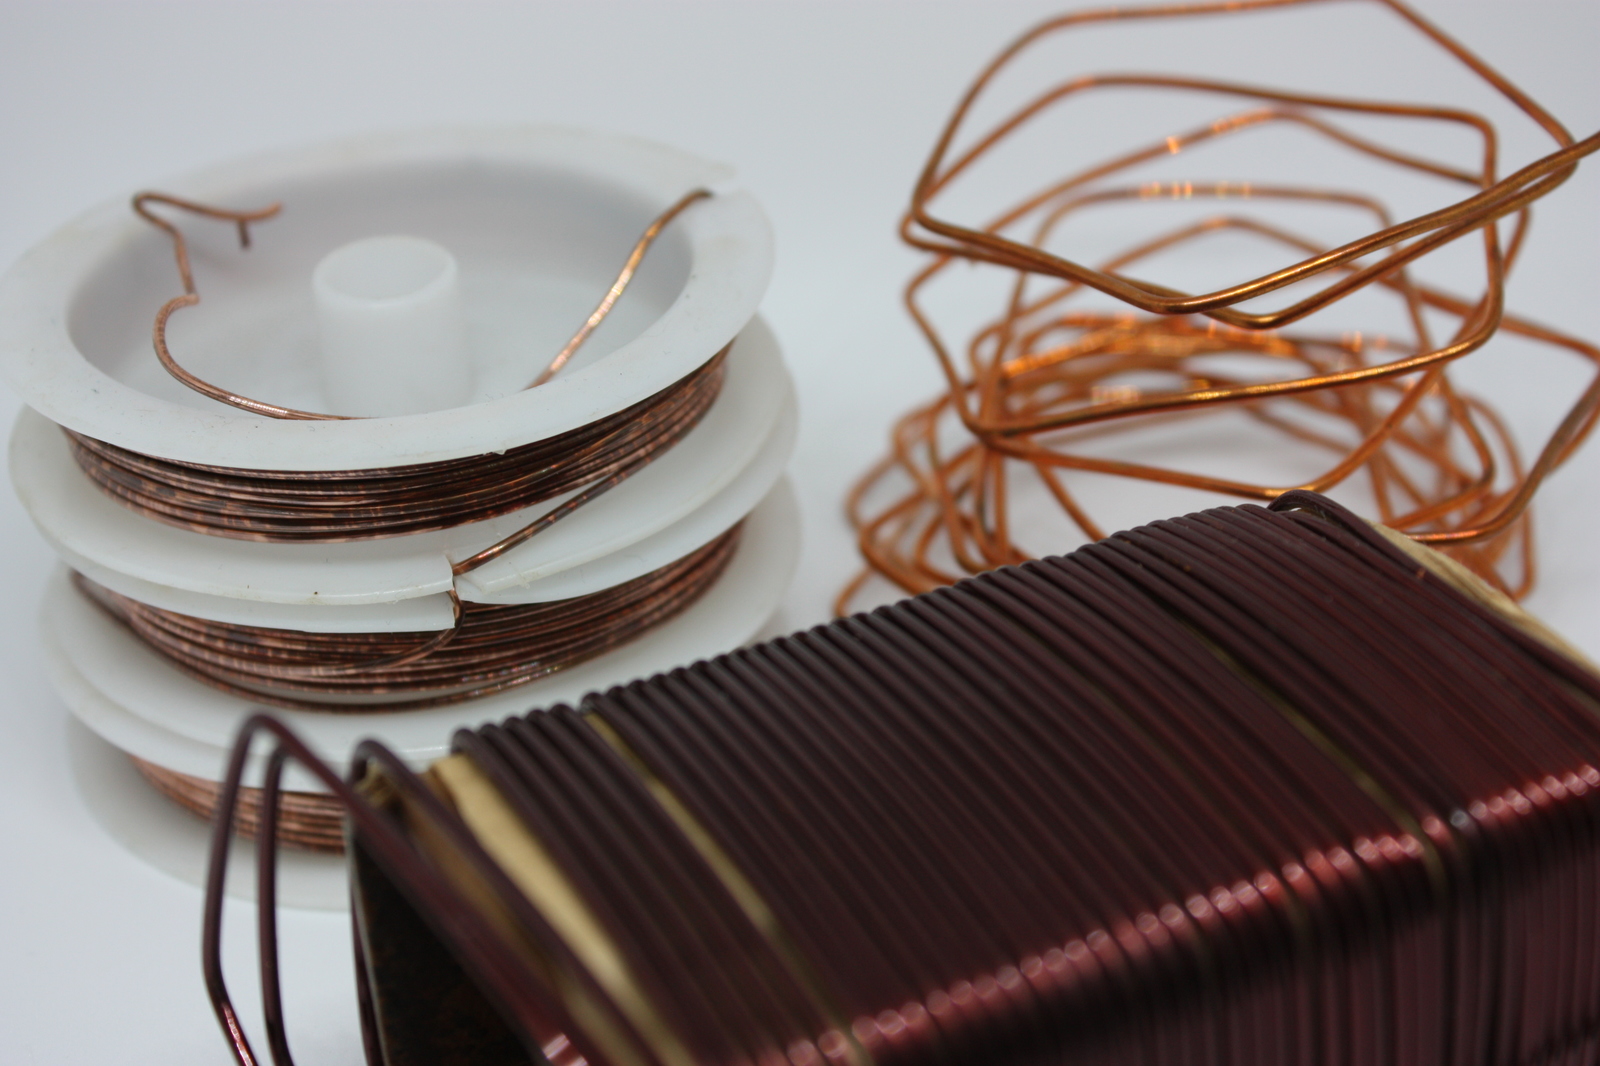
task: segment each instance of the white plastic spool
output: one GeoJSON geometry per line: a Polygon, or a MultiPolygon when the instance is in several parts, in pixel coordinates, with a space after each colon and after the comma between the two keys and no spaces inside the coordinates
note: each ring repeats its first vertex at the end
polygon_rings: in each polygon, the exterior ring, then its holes
{"type": "Polygon", "coordinates": [[[314,471],[396,466],[493,453],[569,431],[642,400],[685,376],[731,340],[751,319],[772,271],[770,226],[752,196],[732,185],[730,170],[664,147],[624,137],[550,127],[452,129],[362,138],[242,160],[157,184],[163,192],[209,204],[250,207],[283,202],[281,216],[252,226],[252,249],[238,250],[232,226],[182,217],[202,302],[172,318],[168,337],[177,359],[202,378],[253,398],[309,410],[325,409],[309,280],[316,263],[330,251],[361,237],[399,232],[435,241],[456,256],[477,383],[469,405],[413,415],[311,423],[261,418],[202,397],[169,377],[150,354],[153,311],[181,290],[167,236],[134,215],[121,197],[89,212],[34,247],[0,279],[0,373],[28,405],[58,425],[147,455],[227,467],[314,471]],[[613,313],[562,373],[538,390],[523,389],[586,317],[647,223],[697,186],[715,189],[664,230],[613,313]]]}
{"type": "MultiPolygon", "coordinates": [[[[337,766],[358,736],[378,735],[418,767],[445,751],[450,731],[729,649],[753,635],[781,599],[798,556],[792,493],[776,484],[795,439],[794,393],[771,332],[752,316],[771,272],[771,234],[759,208],[722,167],[630,138],[552,128],[438,130],[372,137],[249,159],[157,184],[163,193],[238,209],[284,203],[280,217],[253,225],[251,250],[238,249],[231,226],[174,214],[188,241],[201,302],[174,315],[167,336],[176,358],[200,377],[245,396],[307,410],[378,416],[345,421],[266,420],[199,396],[164,374],[148,345],[153,311],[181,289],[167,238],[115,200],[60,229],[0,278],[0,372],[29,405],[13,433],[12,474],[30,514],[66,562],[109,587],[157,606],[226,621],[333,632],[416,630],[449,626],[449,565],[516,529],[560,500],[442,533],[337,544],[278,544],[204,537],[142,517],[104,497],[75,466],[54,423],[140,453],[215,466],[312,472],[405,465],[497,452],[566,432],[639,402],[682,378],[732,341],[723,393],[690,435],[637,475],[513,552],[453,583],[463,598],[490,603],[538,602],[590,593],[646,573],[706,543],[748,514],[745,536],[723,579],[683,614],[609,655],[500,695],[423,712],[336,715],[282,711],[337,766]],[[378,333],[343,327],[388,310],[410,315],[409,332],[434,335],[412,352],[396,350],[394,330],[381,346],[391,361],[444,351],[458,366],[407,395],[374,401],[323,372],[324,354],[358,365],[355,349],[378,333]],[[691,188],[715,191],[674,220],[653,245],[625,296],[572,362],[546,386],[524,389],[586,316],[647,223],[691,188]],[[399,235],[418,256],[408,279],[336,278],[338,262],[370,238],[399,235]]],[[[92,607],[62,579],[47,594],[44,623],[48,669],[76,717],[112,747],[184,773],[216,778],[234,728],[257,707],[191,680],[92,607]]]]}

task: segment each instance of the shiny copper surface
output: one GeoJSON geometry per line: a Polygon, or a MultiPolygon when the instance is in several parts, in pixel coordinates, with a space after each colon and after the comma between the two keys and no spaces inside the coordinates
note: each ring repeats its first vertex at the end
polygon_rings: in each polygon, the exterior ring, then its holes
{"type": "Polygon", "coordinates": [[[155,650],[200,681],[256,703],[337,713],[385,712],[438,706],[509,690],[613,650],[688,608],[716,582],[739,546],[738,525],[698,550],[639,578],[578,598],[510,607],[458,602],[458,624],[435,633],[315,633],[240,625],[189,616],[144,604],[75,574],[77,587],[155,650]]]}
{"type": "MultiPolygon", "coordinates": [[[[283,791],[281,797],[275,838],[281,845],[321,853],[343,853],[343,807],[331,796],[320,793],[283,791]]],[[[161,794],[205,820],[213,820],[219,804],[222,784],[168,769],[130,755],[134,767],[161,794]]],[[[254,839],[260,826],[262,791],[248,787],[240,790],[235,818],[235,832],[247,839],[254,839]]]]}
{"type": "Polygon", "coordinates": [[[342,541],[425,532],[488,519],[582,488],[585,501],[665,452],[699,422],[719,394],[725,374],[725,349],[685,378],[640,403],[566,434],[490,455],[416,465],[342,471],[273,471],[212,467],[149,456],[66,430],[77,464],[105,493],[146,517],[209,535],[264,541],[342,541]]]}
{"type": "Polygon", "coordinates": [[[1583,157],[1600,148],[1600,133],[1578,141],[1557,120],[1478,58],[1397,0],[1375,0],[1512,104],[1554,143],[1554,151],[1505,177],[1497,172],[1498,131],[1485,117],[1459,108],[1346,98],[1167,74],[1077,73],[1030,96],[988,127],[970,128],[1001,76],[1048,38],[1103,22],[1186,23],[1324,0],[1248,1],[1087,10],[1046,21],[1018,38],[983,69],[958,103],[918,179],[900,233],[930,258],[906,288],[907,307],[940,364],[947,390],[897,423],[891,453],[860,480],[847,504],[868,569],[839,597],[840,612],[874,572],[912,593],[1031,556],[1011,521],[1012,501],[1022,491],[1046,492],[1087,540],[1104,534],[1073,488],[1075,473],[1105,474],[1266,501],[1297,487],[1325,493],[1360,475],[1373,501],[1373,517],[1452,554],[1485,578],[1520,596],[1535,580],[1524,510],[1541,481],[1585,439],[1600,412],[1600,347],[1504,312],[1504,283],[1525,242],[1529,203],[1560,185],[1583,157]],[[1245,105],[1202,127],[1153,135],[1145,146],[1074,170],[978,224],[956,223],[941,213],[941,198],[962,188],[963,179],[1061,105],[1128,88],[1245,105]],[[1461,190],[1453,204],[1400,222],[1368,191],[1241,181],[1124,181],[1142,164],[1273,125],[1291,127],[1405,175],[1423,175],[1461,190]],[[1528,464],[1492,406],[1459,391],[1448,376],[1450,363],[1484,347],[1498,333],[1520,337],[1585,362],[1596,374],[1528,464]],[[1328,467],[1309,481],[1289,486],[1196,472],[1174,459],[1119,458],[1102,447],[1112,438],[1192,415],[1222,418],[1231,412],[1281,435],[1280,446],[1327,456],[1328,467]],[[1242,283],[1196,294],[1140,279],[1144,260],[1221,235],[1250,238],[1289,256],[1290,264],[1242,283]],[[1064,223],[1120,203],[1152,211],[1171,201],[1215,201],[1218,214],[1132,245],[1095,267],[1059,253],[1064,223]],[[963,357],[936,325],[927,286],[960,262],[1012,274],[1009,301],[969,340],[963,357]],[[1480,144],[1480,164],[1471,169],[1372,139],[1356,122],[1367,115],[1460,129],[1480,144]],[[1368,287],[1399,300],[1412,327],[1410,337],[1316,328],[1317,313],[1368,287]],[[1259,211],[1262,204],[1322,204],[1365,216],[1372,231],[1332,248],[1288,231],[1259,211]],[[1481,244],[1483,292],[1464,297],[1421,282],[1410,273],[1417,261],[1466,236],[1481,244]],[[1295,284],[1295,297],[1275,310],[1260,310],[1260,301],[1295,284]],[[1113,297],[1123,310],[1081,306],[1098,295],[1113,297]]]}
{"type": "MultiPolygon", "coordinates": [[[[183,293],[164,304],[156,314],[152,336],[154,349],[164,369],[185,386],[216,401],[264,416],[292,420],[344,420],[353,417],[297,410],[245,397],[205,381],[183,367],[171,353],[166,336],[168,319],[178,310],[196,305],[201,301],[193,276],[185,237],[180,229],[150,207],[159,204],[210,219],[234,222],[242,248],[249,247],[249,225],[274,218],[282,209],[281,203],[250,211],[235,211],[150,191],[135,194],[131,203],[136,214],[162,230],[171,240],[183,293]]],[[[598,306],[528,387],[533,388],[550,380],[572,357],[604,319],[629,285],[643,257],[665,226],[692,204],[713,194],[696,188],[682,197],[649,223],[598,306]]]]}

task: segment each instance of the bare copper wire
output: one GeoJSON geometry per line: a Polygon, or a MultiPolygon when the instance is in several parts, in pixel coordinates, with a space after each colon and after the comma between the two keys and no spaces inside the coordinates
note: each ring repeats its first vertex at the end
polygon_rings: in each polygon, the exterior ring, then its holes
{"type": "Polygon", "coordinates": [[[347,541],[427,532],[489,519],[583,488],[587,491],[658,456],[698,424],[718,396],[725,377],[725,350],[673,385],[629,408],[563,435],[489,455],[396,467],[316,472],[256,470],[209,466],[153,457],[66,430],[77,464],[103,491],[131,509],[152,519],[208,535],[263,541],[347,541]]]}
{"type": "Polygon", "coordinates": [[[434,707],[495,694],[532,682],[615,649],[688,608],[715,583],[737,550],[741,526],[736,526],[703,547],[639,578],[574,599],[522,605],[457,604],[457,625],[435,633],[313,633],[219,622],[150,606],[74,574],[80,590],[177,667],[210,686],[254,702],[295,709],[342,713],[389,712],[434,707]]]}
{"type": "Polygon", "coordinates": [[[1098,22],[1219,16],[1324,0],[1247,1],[1085,11],[1046,21],[1018,38],[981,71],[950,116],[916,184],[901,236],[931,258],[906,287],[906,304],[946,377],[946,392],[896,424],[892,452],[859,481],[846,503],[867,567],[838,598],[841,614],[874,572],[913,593],[1030,556],[1011,536],[1008,471],[1029,470],[1087,539],[1105,535],[1060,476],[1066,470],[1089,471],[1265,500],[1301,487],[1322,493],[1361,472],[1369,481],[1380,521],[1441,547],[1505,590],[1523,595],[1535,580],[1525,507],[1542,480],[1582,442],[1600,414],[1600,348],[1503,311],[1504,283],[1528,232],[1528,204],[1566,180],[1582,157],[1600,148],[1600,133],[1578,142],[1551,115],[1474,55],[1396,0],[1377,0],[1488,83],[1551,137],[1557,149],[1503,179],[1497,175],[1497,131],[1486,118],[1464,110],[1314,95],[1187,77],[1133,74],[1075,76],[1049,87],[955,149],[973,108],[1002,69],[1045,36],[1098,22]],[[1130,86],[1240,99],[1259,105],[1074,172],[1003,210],[982,226],[960,225],[933,214],[933,202],[998,145],[1055,105],[1078,94],[1130,86]],[[1293,124],[1373,160],[1470,188],[1471,194],[1447,207],[1396,223],[1377,198],[1360,192],[1234,182],[1103,183],[1141,164],[1272,122],[1293,124]],[[1266,485],[1084,454],[1076,445],[1164,420],[1230,409],[1333,457],[1333,466],[1303,486],[1266,485]],[[1486,403],[1459,394],[1446,373],[1448,363],[1482,347],[1499,330],[1577,355],[1598,371],[1530,464],[1524,464],[1501,419],[1486,403]],[[1234,210],[1169,232],[1091,268],[1046,248],[1066,218],[1108,203],[1171,200],[1226,200],[1234,210]],[[1297,260],[1267,275],[1206,293],[1183,293],[1128,274],[1141,259],[1226,229],[1285,247],[1297,260]],[[920,302],[922,289],[956,262],[992,265],[1015,273],[1009,303],[968,344],[964,369],[920,302]],[[1481,165],[1475,172],[1383,145],[1336,123],[1342,113],[1448,123],[1473,133],[1481,143],[1481,165]],[[1283,329],[1371,285],[1403,301],[1414,339],[1283,333],[1283,329]],[[1264,200],[1317,202],[1369,213],[1377,228],[1367,236],[1331,249],[1239,212],[1236,204],[1264,200]],[[1450,294],[1414,281],[1406,268],[1431,252],[1474,232],[1482,242],[1486,288],[1474,298],[1450,294]],[[1272,312],[1241,311],[1240,303],[1319,277],[1323,287],[1272,312]],[[1215,372],[1207,355],[1257,357],[1265,370],[1256,380],[1215,372]],[[1127,305],[1120,314],[1068,307],[1068,302],[1098,291],[1127,305]],[[868,513],[867,504],[894,477],[911,486],[868,513]],[[1134,387],[1121,380],[1140,372],[1166,375],[1168,387],[1134,387]],[[1449,338],[1434,339],[1425,312],[1456,319],[1449,338]],[[1329,419],[1348,424],[1351,435],[1329,435],[1329,419]],[[1496,223],[1504,217],[1514,222],[1505,242],[1496,223]]]}
{"type": "MultiPolygon", "coordinates": [[[[326,794],[285,790],[280,792],[275,836],[278,844],[307,851],[335,854],[344,853],[343,812],[338,802],[326,794]]],[[[206,821],[212,820],[219,806],[222,784],[162,767],[134,756],[128,756],[138,772],[161,794],[206,821]]],[[[234,820],[235,833],[246,839],[255,839],[261,820],[262,789],[246,787],[240,789],[234,820]]]]}
{"type": "MultiPolygon", "coordinates": [[[[167,322],[175,311],[200,303],[184,235],[175,225],[149,209],[151,204],[167,205],[205,218],[234,222],[243,248],[249,248],[249,225],[276,217],[283,207],[277,203],[252,211],[237,211],[204,204],[149,190],[135,195],[131,203],[135,212],[167,234],[173,245],[174,255],[184,292],[165,303],[156,314],[152,334],[154,348],[163,368],[186,387],[221,403],[269,417],[294,420],[348,420],[358,417],[303,411],[245,397],[201,379],[183,367],[171,353],[166,336],[167,322]]],[[[543,385],[562,369],[606,317],[626,289],[647,252],[666,225],[694,203],[713,195],[706,189],[695,189],[684,195],[653,220],[641,235],[597,307],[527,388],[543,385]]]]}
{"type": "Polygon", "coordinates": [[[617,276],[595,309],[580,328],[528,387],[535,388],[545,383],[561,370],[592,333],[604,320],[627,287],[646,253],[661,231],[679,214],[695,202],[711,196],[709,190],[697,189],[687,194],[652,221],[638,240],[617,276]]]}

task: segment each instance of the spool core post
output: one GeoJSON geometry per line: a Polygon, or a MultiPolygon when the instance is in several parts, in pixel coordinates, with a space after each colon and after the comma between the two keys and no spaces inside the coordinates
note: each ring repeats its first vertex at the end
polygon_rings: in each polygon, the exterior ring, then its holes
{"type": "Polygon", "coordinates": [[[323,258],[312,273],[312,286],[321,341],[323,378],[330,409],[346,415],[390,416],[422,413],[465,404],[471,392],[474,377],[467,356],[457,262],[448,250],[435,242],[414,236],[388,235],[360,239],[341,246],[323,258]]]}

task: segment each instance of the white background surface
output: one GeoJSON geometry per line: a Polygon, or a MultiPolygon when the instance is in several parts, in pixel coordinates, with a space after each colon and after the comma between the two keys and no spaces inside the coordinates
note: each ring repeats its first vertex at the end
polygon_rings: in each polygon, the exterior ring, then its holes
{"type": "MultiPolygon", "coordinates": [[[[939,122],[976,67],[1025,25],[1060,6],[1044,3],[799,2],[511,4],[242,2],[85,4],[0,2],[0,265],[90,204],[231,155],[365,130],[435,122],[557,121],[640,134],[736,164],[775,222],[779,267],[763,309],[783,343],[800,388],[803,432],[792,468],[805,514],[805,555],[784,615],[792,627],[825,620],[831,596],[857,565],[838,504],[848,482],[880,452],[890,417],[937,387],[932,363],[898,306],[898,290],[916,260],[894,240],[894,223],[939,122]]],[[[199,894],[121,853],[90,820],[67,777],[63,708],[45,686],[33,617],[51,558],[9,492],[0,492],[0,671],[0,855],[0,1062],[12,1066],[106,1062],[176,1066],[227,1061],[201,987],[198,965],[199,894]]],[[[1600,5],[1590,0],[1431,0],[1421,6],[1522,85],[1581,136],[1600,126],[1600,5]]],[[[1513,307],[1589,338],[1600,337],[1600,162],[1593,160],[1539,209],[1534,246],[1510,293],[1513,307]]],[[[1545,488],[1538,514],[1545,577],[1530,606],[1593,656],[1600,656],[1600,445],[1594,444],[1545,488]]],[[[286,914],[282,923],[293,1047],[304,1064],[360,1062],[344,920],[331,915],[286,914]]],[[[1551,418],[1575,381],[1489,361],[1473,380],[1530,425],[1551,418]]],[[[1355,33],[1303,42],[1365,70],[1371,40],[1355,33]]],[[[246,927],[237,920],[229,952],[240,1000],[253,1000],[246,927]]],[[[1380,57],[1369,76],[1425,97],[1433,82],[1380,57]]],[[[1262,65],[1296,62],[1277,49],[1262,65]]],[[[18,400],[1,395],[7,425],[18,400]]]]}

